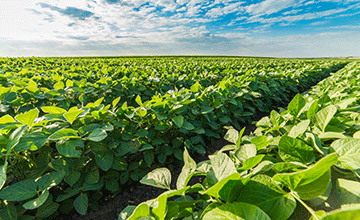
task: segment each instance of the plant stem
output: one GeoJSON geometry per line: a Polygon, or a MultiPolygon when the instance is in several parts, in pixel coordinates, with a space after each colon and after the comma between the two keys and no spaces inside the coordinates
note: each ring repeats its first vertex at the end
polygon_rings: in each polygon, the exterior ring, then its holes
{"type": "Polygon", "coordinates": [[[291,191],[290,194],[305,207],[313,217],[314,219],[315,220],[320,220],[317,216],[314,210],[306,204],[303,200],[299,198],[297,194],[295,192],[291,191]]]}

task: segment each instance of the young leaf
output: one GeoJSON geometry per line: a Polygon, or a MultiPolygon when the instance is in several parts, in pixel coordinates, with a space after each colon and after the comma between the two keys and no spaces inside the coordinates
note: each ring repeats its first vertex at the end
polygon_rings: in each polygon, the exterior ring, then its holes
{"type": "Polygon", "coordinates": [[[159,188],[167,189],[170,190],[171,179],[171,175],[170,171],[166,168],[157,168],[143,177],[140,181],[140,183],[147,185],[153,186],[159,188]]]}
{"type": "Polygon", "coordinates": [[[271,220],[269,216],[266,213],[256,206],[251,204],[239,202],[235,202],[237,203],[231,203],[223,205],[216,207],[210,211],[209,211],[203,216],[203,220],[212,220],[216,219],[221,220],[238,220],[242,219],[251,220],[271,220]]]}
{"type": "Polygon", "coordinates": [[[120,101],[121,97],[119,95],[119,97],[113,100],[112,103],[113,108],[115,108],[119,101],[120,101]]]}
{"type": "Polygon", "coordinates": [[[273,180],[277,181],[282,183],[288,187],[293,191],[297,192],[301,199],[307,200],[315,198],[324,193],[327,188],[330,181],[330,167],[336,163],[339,157],[334,153],[332,153],[319,160],[316,164],[309,168],[308,169],[292,173],[279,173],[273,176],[273,180]]]}
{"type": "Polygon", "coordinates": [[[185,147],[183,155],[184,165],[180,174],[177,180],[177,184],[176,182],[177,188],[178,190],[185,187],[196,169],[196,163],[190,156],[186,148],[185,147]]]}
{"type": "Polygon", "coordinates": [[[38,117],[39,111],[38,109],[33,109],[25,113],[17,115],[16,117],[15,115],[15,119],[16,119],[20,122],[30,127],[31,127],[31,126],[37,117],[38,117]]]}
{"type": "Polygon", "coordinates": [[[163,194],[162,193],[156,200],[155,204],[157,204],[157,207],[155,207],[150,211],[160,220],[164,220],[165,214],[166,214],[167,202],[167,195],[163,194]]]}
{"type": "Polygon", "coordinates": [[[88,205],[88,197],[86,193],[81,193],[74,201],[74,206],[77,212],[82,215],[85,215],[87,211],[88,205]]]}
{"type": "Polygon", "coordinates": [[[138,95],[135,100],[136,102],[139,106],[144,107],[143,103],[142,102],[141,97],[138,95]]]}
{"type": "Polygon", "coordinates": [[[290,131],[288,135],[290,137],[295,138],[303,134],[308,128],[310,124],[310,120],[308,119],[303,121],[302,121],[293,127],[290,131]]]}
{"type": "Polygon", "coordinates": [[[234,144],[237,144],[237,142],[239,138],[239,132],[237,130],[233,129],[229,129],[226,134],[225,133],[224,139],[234,144]]]}
{"type": "Polygon", "coordinates": [[[127,220],[132,214],[136,208],[136,206],[129,205],[124,209],[122,210],[118,217],[118,220],[127,220]]]}

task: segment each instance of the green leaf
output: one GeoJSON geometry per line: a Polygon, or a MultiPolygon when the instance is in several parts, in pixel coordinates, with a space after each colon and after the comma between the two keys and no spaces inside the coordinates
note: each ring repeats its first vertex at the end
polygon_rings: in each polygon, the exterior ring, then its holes
{"type": "Polygon", "coordinates": [[[58,140],[70,138],[80,138],[75,130],[68,128],[64,128],[62,129],[57,131],[51,135],[49,136],[49,140],[58,140]]]}
{"type": "Polygon", "coordinates": [[[308,164],[313,162],[314,160],[315,162],[315,155],[314,155],[312,147],[309,146],[302,141],[291,137],[286,136],[282,136],[279,142],[279,155],[283,161],[287,162],[291,162],[295,161],[300,162],[304,164],[308,164]]]}
{"type": "Polygon", "coordinates": [[[307,112],[307,118],[311,120],[315,115],[319,108],[318,103],[318,102],[316,99],[310,106],[307,112]]]}
{"type": "Polygon", "coordinates": [[[185,129],[190,131],[191,130],[195,129],[195,127],[189,122],[185,122],[184,126],[182,127],[185,129]]]}
{"type": "Polygon", "coordinates": [[[232,203],[223,205],[216,207],[210,211],[209,211],[203,216],[203,220],[215,220],[213,219],[222,220],[271,220],[269,216],[259,208],[257,206],[250,204],[239,202],[235,202],[237,203],[232,203]]]}
{"type": "Polygon", "coordinates": [[[12,203],[9,203],[5,205],[0,211],[0,219],[3,220],[17,220],[17,216],[18,216],[16,208],[12,203]]]}
{"type": "Polygon", "coordinates": [[[103,140],[107,137],[107,135],[106,131],[101,128],[97,128],[91,132],[87,137],[86,139],[89,140],[96,142],[99,142],[103,140]]]}
{"type": "Polygon", "coordinates": [[[89,184],[94,184],[98,182],[99,180],[100,174],[98,169],[93,169],[89,171],[86,174],[85,178],[85,182],[89,184]]]}
{"type": "Polygon", "coordinates": [[[82,215],[85,215],[87,211],[88,205],[88,197],[86,193],[81,193],[74,201],[74,206],[77,212],[82,215]]]}
{"type": "Polygon", "coordinates": [[[184,122],[185,121],[183,116],[179,115],[180,116],[177,116],[173,118],[172,119],[172,120],[177,127],[181,128],[183,126],[184,122]]]}
{"type": "Polygon", "coordinates": [[[29,180],[27,179],[13,184],[4,188],[0,191],[0,199],[4,200],[13,201],[21,201],[29,199],[37,195],[37,183],[33,180],[29,180]]]}
{"type": "Polygon", "coordinates": [[[159,220],[164,220],[165,214],[166,216],[167,202],[167,195],[163,194],[156,198],[155,203],[157,206],[158,207],[153,207],[152,212],[159,220]]]}
{"type": "Polygon", "coordinates": [[[360,219],[360,206],[358,205],[356,206],[351,207],[344,209],[336,210],[328,213],[320,219],[323,220],[343,220],[347,219],[351,220],[360,219]]]}
{"type": "Polygon", "coordinates": [[[306,103],[305,99],[299,94],[297,94],[292,100],[289,104],[288,107],[289,112],[290,110],[290,114],[296,117],[298,117],[300,115],[301,111],[305,105],[306,103]]]}
{"type": "Polygon", "coordinates": [[[62,114],[67,112],[66,110],[59,107],[53,106],[43,106],[45,107],[41,107],[42,111],[49,114],[62,114]]]}
{"type": "Polygon", "coordinates": [[[314,117],[315,123],[315,124],[321,131],[325,132],[325,129],[328,124],[333,117],[337,111],[337,109],[334,105],[330,105],[326,107],[317,112],[314,117]]]}
{"type": "Polygon", "coordinates": [[[7,152],[9,152],[18,144],[21,137],[23,136],[27,129],[27,125],[24,125],[18,128],[10,134],[9,140],[7,144],[7,149],[6,147],[7,152]]]}
{"type": "Polygon", "coordinates": [[[48,198],[43,205],[38,208],[36,213],[36,217],[43,219],[46,218],[52,214],[58,209],[60,205],[56,203],[53,202],[53,197],[52,199],[51,193],[48,198]]]}
{"type": "Polygon", "coordinates": [[[151,165],[154,160],[154,155],[153,151],[149,150],[147,150],[146,152],[145,150],[144,156],[144,160],[148,166],[152,166],[151,165]]]}
{"type": "Polygon", "coordinates": [[[54,84],[54,88],[58,90],[63,89],[64,89],[64,83],[61,81],[58,82],[54,84]]]}
{"type": "Polygon", "coordinates": [[[114,156],[112,152],[110,151],[105,151],[107,152],[100,153],[96,153],[95,155],[95,159],[99,167],[104,171],[108,171],[111,167],[114,161],[114,156]]]}
{"type": "Polygon", "coordinates": [[[15,115],[15,119],[16,119],[20,122],[30,127],[31,127],[31,126],[37,117],[38,117],[39,111],[38,109],[33,109],[25,113],[17,115],[16,117],[15,115]]]}
{"type": "Polygon", "coordinates": [[[119,95],[119,97],[113,100],[112,103],[113,108],[115,108],[119,101],[120,101],[121,97],[119,95]]]}
{"type": "Polygon", "coordinates": [[[218,153],[217,155],[211,155],[209,156],[216,179],[219,181],[234,173],[237,173],[237,171],[233,162],[226,154],[222,153],[218,153]]]}
{"type": "Polygon", "coordinates": [[[0,118],[0,124],[6,124],[13,123],[17,122],[13,119],[13,117],[9,115],[6,115],[0,118]]]}
{"type": "Polygon", "coordinates": [[[235,152],[235,157],[242,163],[249,158],[250,158],[256,155],[257,151],[257,147],[253,144],[243,144],[245,145],[241,145],[235,152]]]}
{"type": "Polygon", "coordinates": [[[48,190],[44,190],[42,194],[37,198],[29,201],[22,205],[25,209],[30,210],[35,209],[39,207],[44,204],[47,199],[49,195],[49,191],[48,190]]]}
{"type": "Polygon", "coordinates": [[[83,149],[84,148],[84,144],[83,140],[79,139],[71,139],[66,141],[60,140],[56,145],[56,147],[59,153],[60,154],[66,157],[73,157],[78,158],[81,156],[82,152],[82,151],[75,149],[78,147],[83,149]]]}
{"type": "Polygon", "coordinates": [[[355,170],[360,169],[360,157],[359,159],[360,151],[360,139],[350,138],[346,138],[342,139],[339,139],[333,142],[330,146],[330,150],[335,151],[339,157],[338,164],[341,168],[355,170]]]}
{"type": "Polygon", "coordinates": [[[7,169],[8,163],[9,162],[5,161],[4,165],[0,166],[0,190],[1,190],[5,183],[7,179],[7,169]]]}
{"type": "Polygon", "coordinates": [[[69,112],[63,114],[63,116],[68,122],[72,124],[83,111],[84,113],[84,110],[78,110],[69,112]]]}
{"type": "Polygon", "coordinates": [[[14,151],[19,152],[21,152],[27,150],[37,150],[41,148],[48,140],[48,135],[45,134],[41,132],[34,132],[32,133],[28,133],[21,137],[18,144],[14,147],[14,151]]]}
{"type": "MultiPolygon", "coordinates": [[[[204,191],[200,191],[201,194],[206,194],[215,198],[219,198],[220,196],[220,192],[223,188],[228,182],[240,181],[242,184],[241,178],[239,173],[234,173],[226,177],[219,181],[215,184],[206,190],[204,191]]],[[[229,195],[227,193],[223,192],[223,199],[228,200],[229,195]]]]}
{"type": "Polygon", "coordinates": [[[331,166],[335,164],[338,160],[338,156],[334,153],[332,153],[319,160],[316,164],[308,168],[308,169],[292,173],[286,173],[276,174],[273,178],[274,181],[277,181],[282,183],[288,187],[293,191],[297,192],[301,199],[306,200],[312,199],[317,197],[324,193],[327,188],[330,181],[330,170],[331,166]]]}
{"type": "Polygon", "coordinates": [[[360,204],[360,184],[358,181],[354,181],[345,179],[337,179],[336,185],[336,189],[334,195],[334,199],[330,201],[334,201],[334,204],[330,204],[335,207],[341,205],[341,207],[352,204],[360,204]]]}
{"type": "Polygon", "coordinates": [[[290,195],[281,189],[269,176],[265,175],[257,175],[250,180],[244,187],[241,191],[241,193],[237,195],[238,200],[235,201],[239,202],[243,202],[255,205],[262,209],[263,211],[267,213],[272,220],[279,220],[288,219],[294,211],[296,207],[296,200],[290,195]]]}
{"type": "Polygon", "coordinates": [[[267,147],[270,142],[270,141],[267,140],[267,136],[263,135],[264,136],[257,136],[251,139],[251,143],[255,145],[257,150],[259,150],[267,147]]]}
{"type": "Polygon", "coordinates": [[[171,175],[170,171],[166,168],[157,168],[143,177],[140,181],[140,183],[147,185],[153,186],[159,188],[167,189],[170,190],[171,179],[171,175]]]}
{"type": "Polygon", "coordinates": [[[262,159],[266,156],[264,155],[258,155],[251,157],[247,159],[243,162],[243,166],[240,169],[240,171],[245,171],[250,169],[254,167],[262,161],[262,159]]]}
{"type": "Polygon", "coordinates": [[[183,155],[184,165],[180,174],[177,180],[177,181],[176,185],[178,190],[185,187],[190,179],[194,173],[194,172],[196,169],[196,163],[190,156],[186,148],[185,147],[183,155]]]}
{"type": "Polygon", "coordinates": [[[141,97],[138,95],[135,100],[138,105],[143,107],[144,105],[142,102],[141,97]]]}
{"type": "Polygon", "coordinates": [[[132,214],[127,220],[131,220],[150,219],[152,218],[147,218],[145,217],[150,217],[150,207],[145,203],[141,203],[141,204],[137,206],[134,210],[132,214]]]}
{"type": "Polygon", "coordinates": [[[310,124],[310,120],[308,119],[303,121],[302,121],[293,127],[290,131],[288,135],[290,137],[295,138],[303,134],[308,128],[310,124]]]}
{"type": "Polygon", "coordinates": [[[229,129],[226,134],[225,133],[224,139],[236,145],[238,141],[239,137],[239,132],[237,130],[233,129],[229,129]]]}
{"type": "Polygon", "coordinates": [[[36,180],[37,185],[39,190],[43,191],[44,190],[57,185],[61,182],[65,175],[65,172],[63,171],[56,171],[58,172],[54,172],[48,173],[44,175],[37,179],[36,180]]]}

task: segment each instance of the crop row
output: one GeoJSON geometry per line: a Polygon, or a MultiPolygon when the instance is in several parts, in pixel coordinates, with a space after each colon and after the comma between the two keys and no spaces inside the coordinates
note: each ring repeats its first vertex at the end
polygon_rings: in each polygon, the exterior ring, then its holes
{"type": "Polygon", "coordinates": [[[119,219],[134,219],[138,218],[157,219],[271,219],[275,220],[294,219],[332,220],[339,219],[359,219],[360,207],[360,196],[359,192],[360,182],[360,83],[360,62],[352,62],[344,68],[321,82],[307,93],[295,96],[286,109],[282,109],[278,112],[273,110],[270,114],[257,122],[257,129],[251,135],[243,136],[244,128],[239,132],[234,129],[229,129],[225,137],[231,144],[224,147],[206,160],[196,164],[185,148],[183,156],[185,164],[177,180],[175,189],[170,189],[171,173],[167,168],[159,168],[147,174],[141,181],[141,183],[168,190],[156,198],[145,202],[137,206],[129,206],[120,213],[119,219]],[[198,175],[204,176],[204,180],[194,185],[187,185],[191,178],[198,175]]]}
{"type": "MultiPolygon", "coordinates": [[[[168,60],[143,60],[148,66],[138,63],[139,67],[125,62],[117,72],[110,71],[112,65],[118,65],[117,61],[97,60],[80,60],[23,58],[25,59],[2,60],[1,71],[0,105],[3,115],[0,119],[0,198],[7,201],[2,212],[9,213],[13,203],[18,204],[17,215],[26,215],[26,210],[37,209],[36,218],[45,218],[57,210],[60,203],[64,208],[71,200],[75,209],[82,214],[86,213],[89,193],[104,188],[115,193],[121,190],[121,185],[131,181],[138,181],[151,169],[175,159],[182,160],[183,149],[184,145],[193,152],[205,154],[206,138],[219,138],[224,125],[232,125],[239,129],[239,123],[244,122],[260,112],[269,111],[272,107],[287,101],[293,94],[328,75],[330,71],[343,67],[344,62],[319,60],[315,61],[280,60],[248,60],[255,62],[247,66],[258,68],[242,72],[235,68],[229,69],[237,61],[231,59],[224,63],[214,60],[195,60],[193,65],[202,62],[202,70],[205,74],[207,68],[205,64],[215,66],[227,66],[219,72],[230,71],[229,75],[224,75],[215,85],[207,86],[198,82],[197,73],[192,71],[187,74],[190,80],[186,87],[176,83],[184,82],[180,73],[175,80],[173,89],[163,92],[150,86],[162,86],[163,81],[146,82],[153,77],[151,68],[161,65],[166,66],[168,60]],[[151,97],[143,98],[147,90],[155,93],[151,97]],[[96,70],[102,65],[107,65],[107,75],[104,69],[96,70]],[[129,72],[122,69],[127,65],[131,65],[129,72]],[[277,69],[283,65],[285,70],[277,69]],[[292,70],[288,64],[295,66],[292,70]],[[73,66],[72,61],[79,64],[73,66]],[[124,90],[116,90],[122,86],[124,90]],[[303,67],[298,66],[309,62],[303,67]],[[89,72],[89,66],[94,69],[89,72]],[[131,93],[131,98],[125,95],[131,93]]],[[[162,76],[171,81],[170,72],[161,72],[162,76]]],[[[239,64],[245,65],[246,61],[241,60],[239,64]]],[[[189,60],[179,61],[185,65],[189,60]]]]}

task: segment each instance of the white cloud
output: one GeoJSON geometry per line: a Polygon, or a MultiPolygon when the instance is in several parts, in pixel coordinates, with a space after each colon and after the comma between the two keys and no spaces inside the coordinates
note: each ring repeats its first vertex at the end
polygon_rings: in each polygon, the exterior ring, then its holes
{"type": "Polygon", "coordinates": [[[250,5],[246,7],[246,11],[251,14],[256,15],[266,14],[267,15],[275,13],[287,8],[291,7],[297,4],[300,1],[292,0],[264,0],[262,2],[250,5]]]}

